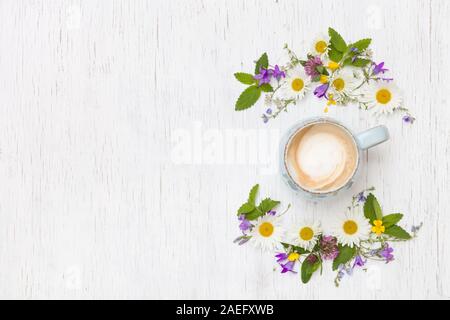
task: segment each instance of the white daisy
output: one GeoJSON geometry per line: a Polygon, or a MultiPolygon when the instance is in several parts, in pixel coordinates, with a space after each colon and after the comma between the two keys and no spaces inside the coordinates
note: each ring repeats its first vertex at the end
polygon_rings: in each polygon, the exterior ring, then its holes
{"type": "Polygon", "coordinates": [[[326,53],[328,48],[329,42],[329,37],[324,35],[320,35],[314,39],[312,46],[312,53],[315,55],[322,55],[326,53]]]}
{"type": "Polygon", "coordinates": [[[367,240],[371,231],[371,226],[368,220],[363,216],[361,212],[349,212],[336,219],[334,227],[332,229],[332,233],[337,239],[339,243],[352,247],[355,245],[359,245],[360,240],[367,240]]]}
{"type": "Polygon", "coordinates": [[[330,80],[330,93],[334,93],[334,96],[347,95],[351,93],[360,83],[361,81],[357,79],[351,70],[342,69],[333,74],[330,80]]]}
{"type": "Polygon", "coordinates": [[[320,223],[315,222],[313,223],[296,223],[290,231],[289,236],[290,243],[294,245],[302,248],[309,251],[313,249],[316,244],[318,240],[319,235],[321,234],[321,230],[320,223]]]}
{"type": "Polygon", "coordinates": [[[295,66],[292,70],[288,71],[285,80],[282,85],[280,89],[280,94],[282,99],[288,100],[293,99],[297,100],[303,98],[306,92],[311,81],[309,76],[305,72],[302,66],[295,66]]]}
{"type": "Polygon", "coordinates": [[[250,241],[257,247],[259,247],[265,251],[272,251],[279,248],[284,232],[283,228],[281,227],[279,218],[268,214],[267,214],[257,219],[255,225],[250,233],[251,237],[250,241]]]}
{"type": "Polygon", "coordinates": [[[388,114],[393,112],[394,110],[402,105],[402,98],[400,94],[399,90],[393,83],[381,81],[373,83],[366,88],[363,95],[363,101],[367,102],[368,109],[374,110],[374,113],[381,114],[388,114]]]}

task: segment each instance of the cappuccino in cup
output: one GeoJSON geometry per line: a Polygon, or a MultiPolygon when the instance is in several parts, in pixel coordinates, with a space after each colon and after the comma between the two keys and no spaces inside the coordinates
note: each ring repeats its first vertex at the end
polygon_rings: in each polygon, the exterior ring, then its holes
{"type": "Polygon", "coordinates": [[[320,121],[307,124],[292,135],[286,147],[285,154],[286,166],[291,177],[301,188],[307,191],[315,193],[328,193],[337,190],[346,185],[353,176],[358,167],[359,156],[358,147],[351,133],[345,128],[337,123],[324,121],[320,121]]]}

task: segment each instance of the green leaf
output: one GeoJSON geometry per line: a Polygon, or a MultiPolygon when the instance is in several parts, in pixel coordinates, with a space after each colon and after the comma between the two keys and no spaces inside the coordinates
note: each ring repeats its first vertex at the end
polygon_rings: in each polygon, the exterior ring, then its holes
{"type": "Polygon", "coordinates": [[[344,264],[350,261],[354,256],[356,252],[356,248],[355,246],[352,248],[348,246],[343,246],[339,245],[339,255],[334,259],[332,268],[333,270],[334,271],[338,269],[339,265],[344,264]]]}
{"type": "Polygon", "coordinates": [[[362,39],[350,45],[349,47],[353,47],[358,49],[359,52],[361,52],[368,48],[371,43],[372,40],[369,38],[365,38],[367,39],[362,39]]]}
{"type": "Polygon", "coordinates": [[[320,268],[321,264],[320,260],[318,258],[317,261],[314,263],[312,263],[308,262],[308,258],[306,258],[303,262],[301,268],[301,281],[305,284],[309,282],[311,278],[315,271],[316,271],[320,268]]]}
{"type": "Polygon", "coordinates": [[[387,235],[389,235],[402,240],[407,240],[411,239],[411,235],[402,228],[400,226],[394,225],[386,229],[384,233],[387,235]]]}
{"type": "Polygon", "coordinates": [[[269,198],[265,198],[259,205],[258,208],[261,213],[265,213],[271,210],[281,203],[279,202],[281,201],[276,201],[269,198]]]}
{"type": "Polygon", "coordinates": [[[237,101],[235,106],[235,110],[238,111],[244,110],[249,108],[255,104],[258,100],[260,98],[261,92],[260,88],[256,86],[251,86],[242,92],[237,101]]]}
{"type": "Polygon", "coordinates": [[[240,82],[247,85],[251,85],[257,82],[255,80],[253,75],[246,73],[239,72],[234,74],[235,78],[240,82]]]}
{"type": "Polygon", "coordinates": [[[324,66],[317,66],[316,69],[317,72],[323,75],[327,75],[328,77],[329,73],[328,72],[324,66]]]}
{"type": "Polygon", "coordinates": [[[382,214],[381,208],[375,196],[371,193],[367,196],[367,197],[366,201],[364,205],[364,214],[366,218],[370,220],[370,223],[373,223],[374,220],[382,220],[383,215],[382,214]]]}
{"type": "Polygon", "coordinates": [[[364,67],[372,61],[367,59],[356,58],[354,61],[351,61],[351,65],[355,67],[362,67],[360,68],[364,67]]]}
{"type": "Polygon", "coordinates": [[[330,41],[333,47],[338,51],[342,53],[344,53],[347,49],[347,45],[345,41],[342,37],[337,31],[332,28],[329,28],[328,31],[330,37],[330,41]]]}
{"type": "Polygon", "coordinates": [[[249,220],[255,220],[264,214],[259,211],[259,210],[255,208],[254,210],[250,212],[245,214],[246,219],[249,220]]]}
{"type": "Polygon", "coordinates": [[[330,59],[335,62],[338,63],[342,60],[343,56],[343,54],[344,53],[340,52],[332,46],[328,53],[330,59]]]}
{"type": "Polygon", "coordinates": [[[262,90],[260,91],[267,92],[272,92],[274,91],[271,85],[266,83],[267,84],[262,84],[259,88],[262,90]]]}
{"type": "Polygon", "coordinates": [[[251,189],[249,193],[248,201],[248,204],[253,204],[251,205],[255,206],[256,198],[259,188],[259,184],[255,184],[251,189]]]}
{"type": "Polygon", "coordinates": [[[267,53],[263,53],[261,57],[256,61],[255,70],[255,74],[259,74],[260,72],[260,68],[262,68],[267,69],[269,64],[268,59],[267,53]]]}
{"type": "Polygon", "coordinates": [[[373,195],[373,200],[372,204],[376,215],[376,217],[378,220],[382,220],[383,217],[382,210],[376,197],[374,196],[373,195]]]}
{"type": "Polygon", "coordinates": [[[320,75],[316,75],[318,76],[314,76],[312,79],[313,82],[317,82],[320,81],[320,77],[321,79],[320,75]]]}
{"type": "Polygon", "coordinates": [[[387,228],[391,227],[391,226],[395,225],[403,218],[403,214],[399,213],[395,213],[397,214],[392,214],[384,216],[382,220],[383,221],[383,225],[387,228]]]}
{"type": "Polygon", "coordinates": [[[244,203],[238,210],[238,215],[242,214],[246,214],[252,212],[254,209],[255,211],[255,205],[250,203],[244,203]]]}

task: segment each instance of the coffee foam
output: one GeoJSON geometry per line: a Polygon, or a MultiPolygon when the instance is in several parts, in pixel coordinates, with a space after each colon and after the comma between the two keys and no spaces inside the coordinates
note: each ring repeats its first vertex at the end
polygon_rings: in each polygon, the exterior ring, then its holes
{"type": "Polygon", "coordinates": [[[358,153],[353,139],[346,130],[339,126],[331,123],[315,123],[303,128],[292,138],[288,148],[287,157],[287,162],[291,172],[297,183],[305,189],[312,191],[323,192],[327,192],[335,190],[344,185],[352,176],[357,165],[357,161],[358,153]]]}

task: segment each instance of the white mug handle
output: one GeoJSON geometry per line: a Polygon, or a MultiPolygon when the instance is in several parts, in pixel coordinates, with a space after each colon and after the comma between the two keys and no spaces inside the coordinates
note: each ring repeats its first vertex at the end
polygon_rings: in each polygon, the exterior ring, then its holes
{"type": "Polygon", "coordinates": [[[381,125],[367,130],[360,133],[356,135],[356,139],[359,146],[362,150],[366,150],[377,145],[389,140],[390,136],[389,137],[389,132],[386,126],[381,125]]]}

